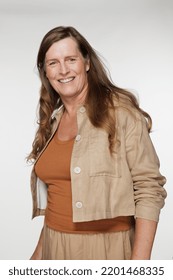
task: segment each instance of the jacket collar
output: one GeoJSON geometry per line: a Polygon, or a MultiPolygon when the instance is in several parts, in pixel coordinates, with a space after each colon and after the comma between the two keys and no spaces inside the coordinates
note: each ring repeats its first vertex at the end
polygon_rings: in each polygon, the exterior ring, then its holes
{"type": "Polygon", "coordinates": [[[61,113],[64,107],[64,105],[61,105],[60,107],[54,110],[51,116],[51,118],[52,120],[56,118],[56,115],[61,113]]]}
{"type": "MultiPolygon", "coordinates": [[[[58,114],[62,114],[64,107],[63,103],[59,108],[55,109],[52,114],[51,117],[52,120],[56,119],[56,117],[58,114]]],[[[86,110],[84,105],[80,105],[77,111],[79,111],[81,113],[85,113],[86,111],[86,110]]]]}

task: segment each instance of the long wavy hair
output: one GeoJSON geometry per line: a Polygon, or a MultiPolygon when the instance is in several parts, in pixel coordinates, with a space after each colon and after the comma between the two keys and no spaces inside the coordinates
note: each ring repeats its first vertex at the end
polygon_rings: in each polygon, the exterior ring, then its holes
{"type": "Polygon", "coordinates": [[[141,113],[142,113],[147,120],[148,127],[148,131],[150,131],[152,124],[151,116],[139,107],[139,104],[135,96],[130,92],[116,86],[111,80],[109,73],[100,57],[87,41],[75,28],[68,26],[67,27],[59,26],[49,31],[44,37],[40,45],[37,58],[37,66],[41,82],[40,96],[38,110],[39,115],[37,123],[38,123],[38,128],[32,146],[32,150],[26,160],[35,160],[40,152],[42,150],[51,134],[51,115],[54,110],[62,105],[62,102],[59,95],[50,84],[46,76],[45,67],[45,59],[46,53],[53,43],[68,37],[72,37],[77,43],[79,49],[82,55],[85,59],[89,59],[90,63],[90,68],[88,72],[88,92],[85,106],[86,106],[88,116],[93,126],[107,130],[109,141],[110,151],[113,152],[113,147],[118,140],[116,132],[116,120],[114,112],[115,111],[114,100],[121,100],[124,106],[136,108],[141,113]]]}

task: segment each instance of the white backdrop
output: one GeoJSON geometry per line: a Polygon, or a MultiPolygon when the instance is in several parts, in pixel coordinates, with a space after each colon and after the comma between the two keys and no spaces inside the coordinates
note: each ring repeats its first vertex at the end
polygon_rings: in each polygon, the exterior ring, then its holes
{"type": "Polygon", "coordinates": [[[173,191],[172,187],[173,179],[172,165],[173,147],[173,117],[172,113],[173,89],[172,77],[173,73],[173,0],[89,0],[85,1],[79,0],[37,0],[33,1],[13,0],[1,0],[0,5],[0,111],[1,117],[0,128],[1,132],[0,145],[1,167],[0,202],[0,221],[1,225],[0,236],[0,259],[29,259],[36,244],[42,225],[43,218],[31,219],[31,211],[32,207],[30,189],[30,175],[31,167],[26,165],[25,158],[30,151],[36,127],[36,109],[38,100],[40,83],[35,68],[36,57],[40,42],[47,31],[54,27],[61,25],[71,25],[78,29],[88,40],[94,48],[102,54],[112,74],[112,78],[117,85],[134,91],[139,97],[141,106],[151,114],[154,123],[153,132],[151,136],[160,159],[161,165],[161,172],[166,176],[168,181],[166,187],[168,194],[165,207],[162,211],[152,254],[152,259],[173,259],[173,226],[172,213],[173,191]]]}

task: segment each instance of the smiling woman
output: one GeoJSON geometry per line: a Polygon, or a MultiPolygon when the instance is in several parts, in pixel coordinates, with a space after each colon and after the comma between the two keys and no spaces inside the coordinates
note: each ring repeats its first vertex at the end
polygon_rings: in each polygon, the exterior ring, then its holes
{"type": "Polygon", "coordinates": [[[108,76],[107,72],[97,54],[84,37],[74,27],[64,27],[60,26],[49,31],[42,40],[38,54],[37,63],[41,81],[38,128],[28,160],[34,160],[34,164],[31,177],[31,186],[33,202],[33,217],[40,215],[45,215],[45,222],[37,245],[31,259],[149,259],[150,257],[160,212],[167,194],[163,187],[166,178],[159,173],[159,161],[149,135],[152,123],[150,116],[140,108],[135,96],[129,92],[114,85],[108,76]]]}
{"type": "Polygon", "coordinates": [[[74,102],[84,102],[87,92],[87,87],[88,83],[87,78],[87,72],[89,69],[89,60],[84,58],[80,52],[75,40],[71,38],[66,38],[54,43],[49,49],[46,54],[45,63],[45,67],[46,75],[51,85],[54,89],[59,95],[64,104],[66,98],[68,101],[70,97],[74,102]]]}

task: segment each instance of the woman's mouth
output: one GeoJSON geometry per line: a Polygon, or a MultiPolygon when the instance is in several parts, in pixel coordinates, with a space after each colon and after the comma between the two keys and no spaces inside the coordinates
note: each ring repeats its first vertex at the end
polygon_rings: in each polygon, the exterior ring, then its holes
{"type": "Polygon", "coordinates": [[[61,79],[57,80],[61,83],[65,83],[63,84],[67,83],[72,82],[70,81],[74,80],[74,77],[70,77],[72,78],[61,79]]]}

